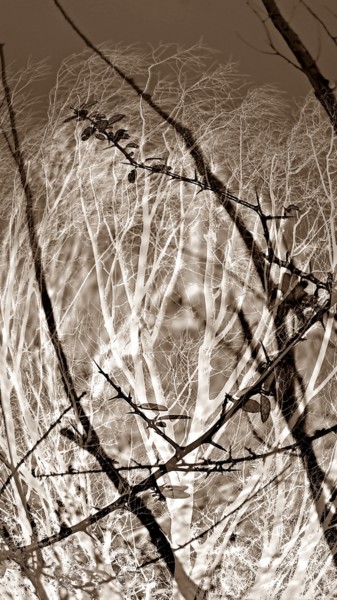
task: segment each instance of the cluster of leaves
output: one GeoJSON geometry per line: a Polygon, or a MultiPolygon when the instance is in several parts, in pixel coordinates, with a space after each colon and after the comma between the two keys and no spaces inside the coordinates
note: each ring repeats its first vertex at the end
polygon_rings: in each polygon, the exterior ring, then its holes
{"type": "MultiPolygon", "coordinates": [[[[90,124],[81,131],[81,139],[84,143],[93,137],[101,141],[107,141],[108,145],[107,149],[114,147],[118,149],[124,156],[128,162],[133,168],[128,174],[128,181],[133,185],[136,181],[138,168],[142,168],[154,174],[162,173],[170,176],[175,179],[180,179],[181,177],[173,174],[171,166],[162,161],[161,157],[147,157],[142,164],[134,159],[135,151],[140,146],[135,142],[129,142],[123,147],[120,143],[131,138],[126,128],[113,129],[114,125],[125,118],[125,114],[117,113],[108,118],[105,113],[99,112],[90,112],[90,108],[97,104],[97,100],[92,102],[83,104],[78,107],[71,107],[73,114],[62,122],[67,123],[74,120],[78,122],[88,121],[90,124]],[[150,162],[149,165],[144,163],[150,162]]],[[[187,181],[198,181],[195,173],[195,180],[187,178],[184,179],[187,181]]],[[[202,189],[206,189],[206,182],[204,182],[202,189]]]]}
{"type": "Polygon", "coordinates": [[[269,398],[265,395],[261,393],[260,399],[260,403],[256,400],[252,398],[248,399],[242,406],[242,410],[249,413],[260,413],[262,422],[264,423],[268,420],[271,410],[271,404],[269,398]]]}
{"type": "MultiPolygon", "coordinates": [[[[107,118],[106,114],[99,112],[90,112],[90,108],[97,104],[97,100],[92,102],[83,104],[76,108],[71,106],[73,111],[73,115],[64,120],[64,124],[73,121],[84,121],[88,120],[91,123],[81,132],[81,140],[86,141],[93,136],[100,141],[108,141],[109,146],[115,146],[121,149],[120,144],[121,141],[130,139],[130,136],[125,128],[120,128],[115,131],[112,129],[114,125],[126,117],[121,113],[117,113],[107,118]]],[[[129,142],[124,149],[127,155],[131,159],[134,155],[133,149],[138,148],[138,144],[133,142],[129,142]]],[[[136,171],[129,173],[129,183],[134,183],[136,179],[136,171]]]]}

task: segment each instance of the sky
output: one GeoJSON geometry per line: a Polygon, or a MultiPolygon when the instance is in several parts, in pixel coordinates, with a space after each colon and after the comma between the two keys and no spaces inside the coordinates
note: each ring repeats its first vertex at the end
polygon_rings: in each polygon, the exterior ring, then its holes
{"type": "MultiPolygon", "coordinates": [[[[303,75],[280,58],[269,54],[270,50],[261,24],[246,0],[61,0],[62,4],[72,18],[94,44],[104,42],[129,44],[139,42],[146,44],[175,43],[191,45],[202,39],[205,44],[218,51],[214,60],[225,63],[232,60],[239,63],[239,71],[258,84],[265,83],[275,83],[291,97],[299,98],[309,92],[309,85],[303,75]]],[[[42,97],[42,102],[46,102],[47,95],[54,82],[57,70],[64,57],[83,51],[84,45],[65,21],[52,0],[0,0],[0,42],[5,44],[6,61],[15,70],[23,67],[29,58],[35,61],[47,58],[50,66],[50,75],[41,82],[36,83],[34,92],[42,97]]],[[[308,44],[315,57],[319,55],[319,63],[328,78],[336,77],[333,45],[326,41],[326,36],[319,33],[317,25],[301,6],[301,0],[278,0],[279,5],[294,27],[308,44]]],[[[334,10],[337,0],[307,0],[337,35],[337,20],[324,7],[334,10]]],[[[263,13],[261,0],[250,0],[251,4],[263,13]]],[[[274,39],[280,49],[288,51],[276,33],[274,39]]]]}

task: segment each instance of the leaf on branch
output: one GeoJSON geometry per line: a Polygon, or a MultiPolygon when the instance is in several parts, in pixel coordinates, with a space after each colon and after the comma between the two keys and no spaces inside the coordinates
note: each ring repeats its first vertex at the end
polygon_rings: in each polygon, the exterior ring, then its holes
{"type": "Polygon", "coordinates": [[[166,170],[166,164],[156,164],[151,167],[153,173],[160,173],[166,170]]]}
{"type": "Polygon", "coordinates": [[[178,420],[186,420],[191,418],[190,416],[177,414],[170,414],[172,415],[167,415],[161,416],[161,420],[173,420],[171,421],[178,420]]]}
{"type": "Polygon", "coordinates": [[[75,440],[76,438],[76,437],[73,431],[67,427],[63,427],[65,428],[61,428],[60,433],[65,437],[66,437],[71,440],[75,440]]]}
{"type": "Polygon", "coordinates": [[[63,123],[67,123],[75,119],[78,119],[77,115],[72,115],[74,116],[69,117],[64,120],[63,119],[63,123]]]}
{"type": "Polygon", "coordinates": [[[117,143],[121,140],[124,139],[129,139],[130,136],[129,135],[125,129],[119,129],[114,136],[114,142],[117,143]]]}
{"type": "Polygon", "coordinates": [[[99,132],[98,131],[95,135],[95,139],[96,138],[102,141],[108,139],[108,137],[105,133],[99,132]]]}
{"type": "Polygon", "coordinates": [[[92,113],[91,116],[92,119],[96,121],[98,121],[107,120],[106,115],[103,113],[92,113]]]}
{"type": "Polygon", "coordinates": [[[139,145],[137,143],[131,142],[126,145],[126,149],[129,148],[139,148],[139,145]]]}
{"type": "Polygon", "coordinates": [[[160,421],[156,421],[156,425],[160,427],[166,427],[167,425],[166,423],[161,420],[160,421]]]}
{"type": "Polygon", "coordinates": [[[95,126],[100,132],[104,132],[107,126],[108,126],[108,122],[106,119],[102,119],[100,120],[95,120],[95,126]]]}
{"type": "Polygon", "coordinates": [[[66,535],[70,535],[72,532],[72,531],[71,527],[67,526],[67,524],[65,523],[61,523],[60,526],[59,534],[66,536],[66,535]]]}
{"type": "Polygon", "coordinates": [[[136,179],[136,175],[137,175],[136,169],[134,169],[128,173],[128,179],[129,183],[135,183],[136,179]]]}
{"type": "Polygon", "coordinates": [[[242,408],[245,412],[254,413],[259,413],[260,411],[260,405],[256,400],[252,399],[248,399],[243,405],[242,408]]]}
{"type": "Polygon", "coordinates": [[[91,126],[84,129],[81,135],[81,139],[82,141],[86,141],[92,136],[95,131],[95,127],[91,126]]]}
{"type": "Polygon", "coordinates": [[[163,405],[154,403],[150,402],[152,403],[144,403],[139,406],[139,408],[147,410],[162,411],[167,411],[167,407],[166,407],[163,405]]]}
{"type": "Polygon", "coordinates": [[[109,118],[108,122],[108,126],[110,126],[114,124],[125,117],[125,115],[120,113],[118,113],[109,118]]]}
{"type": "Polygon", "coordinates": [[[260,407],[261,419],[263,423],[265,423],[269,417],[271,409],[271,404],[269,399],[267,396],[261,395],[260,400],[260,407]]]}
{"type": "Polygon", "coordinates": [[[185,485],[177,486],[168,485],[166,486],[159,486],[159,489],[163,496],[173,499],[187,498],[191,495],[185,491],[189,488],[185,485]]]}

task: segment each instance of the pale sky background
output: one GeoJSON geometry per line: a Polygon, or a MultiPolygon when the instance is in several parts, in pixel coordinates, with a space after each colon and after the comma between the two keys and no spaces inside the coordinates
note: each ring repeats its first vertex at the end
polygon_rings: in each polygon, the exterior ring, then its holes
{"type": "MultiPolygon", "coordinates": [[[[299,97],[308,93],[309,85],[303,75],[280,58],[261,53],[247,44],[251,44],[267,52],[268,47],[263,29],[257,18],[249,8],[245,0],[62,0],[63,5],[73,19],[93,43],[107,42],[128,44],[138,42],[155,44],[175,42],[191,45],[202,38],[205,44],[219,51],[214,59],[225,63],[230,59],[239,62],[239,71],[257,83],[276,83],[292,97],[299,97]]],[[[84,49],[83,43],[64,20],[52,0],[0,0],[0,42],[5,43],[6,61],[15,70],[24,66],[29,56],[33,61],[48,57],[51,69],[50,75],[43,82],[35,83],[34,93],[41,96],[46,104],[47,94],[54,82],[56,72],[63,58],[84,49]]],[[[278,0],[279,5],[286,16],[291,16],[291,24],[306,41],[315,57],[320,54],[319,62],[325,75],[330,79],[337,79],[336,49],[319,30],[316,24],[303,9],[300,0],[278,0]]],[[[337,36],[337,19],[329,12],[329,8],[337,13],[337,0],[307,0],[312,8],[317,11],[331,29],[333,34],[337,36]]],[[[273,37],[281,49],[285,47],[276,32],[273,37]]],[[[258,9],[263,12],[261,0],[250,0],[258,9]]]]}

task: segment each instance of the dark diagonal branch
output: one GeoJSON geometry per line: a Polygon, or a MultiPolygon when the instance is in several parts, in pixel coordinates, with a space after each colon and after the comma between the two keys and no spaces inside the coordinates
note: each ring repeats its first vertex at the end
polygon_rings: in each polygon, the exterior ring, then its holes
{"type": "Polygon", "coordinates": [[[337,101],[332,89],[327,78],[324,77],[316,62],[297,33],[295,32],[281,13],[275,0],[261,0],[271,21],[280,34],[295,57],[299,64],[303,73],[307,78],[318,100],[328,115],[335,132],[337,135],[337,101]]]}
{"type": "Polygon", "coordinates": [[[86,35],[80,30],[61,5],[58,0],[54,0],[55,5],[73,30],[94,53],[133,89],[135,93],[155,111],[162,120],[172,127],[183,141],[186,147],[194,161],[198,174],[205,180],[212,190],[220,203],[225,209],[230,219],[234,222],[245,245],[249,253],[252,257],[254,266],[263,287],[265,283],[264,270],[264,258],[263,254],[255,241],[251,231],[247,228],[242,219],[237,213],[236,209],[224,195],[226,191],[226,187],[211,170],[195,137],[190,129],[171,116],[154,101],[150,94],[145,93],[136,83],[132,77],[130,77],[116,65],[110,61],[108,57],[92,43],[86,35]]]}
{"type": "MultiPolygon", "coordinates": [[[[78,28],[61,6],[59,0],[53,1],[73,30],[94,53],[119,76],[122,80],[180,136],[194,161],[197,172],[210,187],[219,202],[226,210],[228,215],[236,225],[240,235],[249,253],[264,290],[268,289],[266,303],[271,309],[271,294],[266,283],[266,260],[271,264],[276,264],[294,272],[294,266],[290,260],[282,261],[276,256],[272,247],[268,240],[266,221],[262,219],[265,240],[267,244],[268,256],[262,251],[238,214],[237,207],[233,206],[228,198],[224,200],[222,195],[227,187],[212,173],[194,136],[190,130],[166,112],[125,73],[109,60],[78,28]]],[[[268,363],[267,367],[252,386],[236,395],[234,399],[226,397],[220,414],[213,426],[185,447],[177,449],[173,457],[166,464],[167,470],[174,470],[182,458],[205,443],[213,444],[213,437],[229,419],[249,401],[254,394],[261,393],[261,387],[270,375],[274,375],[274,370],[284,378],[295,372],[295,355],[293,350],[313,324],[319,321],[323,323],[323,317],[330,309],[331,301],[332,274],[328,275],[328,282],[318,286],[325,288],[329,297],[323,304],[310,307],[310,317],[302,319],[302,323],[295,335],[289,335],[286,329],[286,315],[283,310],[278,311],[279,320],[275,322],[278,331],[282,332],[283,338],[279,335],[277,358],[268,363]],[[229,399],[233,404],[228,410],[227,405],[229,399]]],[[[262,0],[271,20],[284,38],[299,64],[302,71],[308,78],[320,103],[329,116],[335,132],[337,132],[336,101],[328,82],[319,69],[297,34],[292,30],[279,11],[274,0],[262,0]]],[[[285,418],[288,423],[301,451],[301,457],[310,481],[312,496],[315,501],[322,479],[322,473],[316,478],[317,466],[311,441],[305,433],[303,426],[292,427],[286,408],[292,403],[292,414],[298,404],[290,389],[289,400],[285,394],[279,394],[277,400],[285,418]]],[[[326,537],[331,553],[334,554],[334,541],[332,534],[326,537]]]]}
{"type": "MultiPolygon", "coordinates": [[[[20,178],[26,201],[25,206],[30,245],[41,302],[47,325],[50,338],[54,348],[66,395],[74,410],[83,428],[84,432],[80,441],[83,448],[95,457],[103,470],[119,492],[123,494],[127,491],[128,498],[130,496],[129,508],[139,519],[148,531],[152,542],[172,575],[176,577],[179,586],[184,597],[190,600],[194,598],[197,588],[176,561],[170,543],[151,511],[141,498],[137,498],[125,478],[115,470],[113,462],[104,450],[100,442],[99,437],[81,405],[80,398],[76,395],[75,386],[58,332],[52,304],[47,287],[45,274],[42,261],[42,253],[37,237],[33,211],[34,201],[33,191],[29,183],[24,156],[21,148],[16,121],[15,109],[12,103],[10,87],[7,81],[5,59],[2,44],[0,48],[1,77],[8,111],[13,142],[13,156],[18,168],[20,178]],[[186,596],[183,588],[189,590],[186,596]]],[[[55,542],[62,538],[61,532],[55,536],[55,542]]]]}

